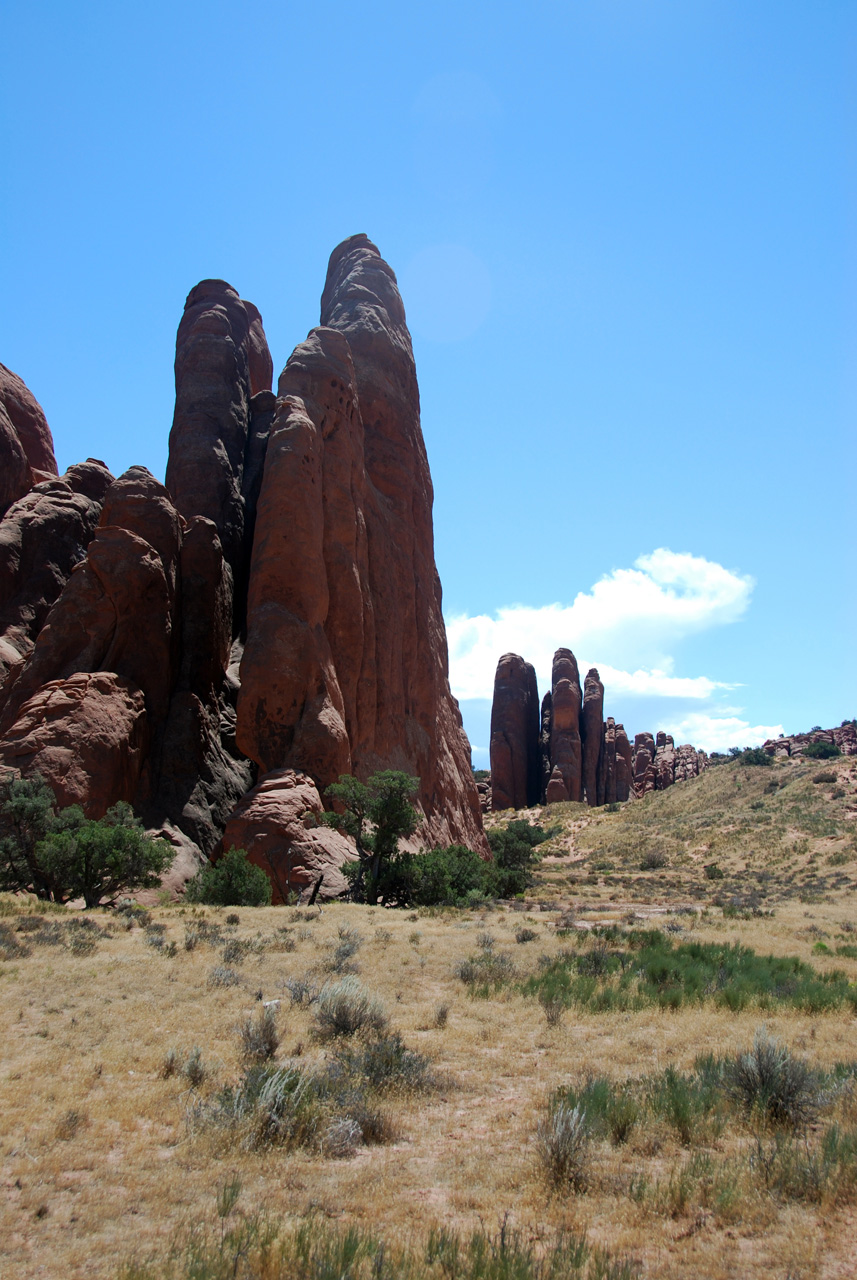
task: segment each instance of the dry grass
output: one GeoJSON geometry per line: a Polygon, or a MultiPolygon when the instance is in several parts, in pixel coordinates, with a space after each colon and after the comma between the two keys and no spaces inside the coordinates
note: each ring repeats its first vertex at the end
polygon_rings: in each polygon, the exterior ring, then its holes
{"type": "MultiPolygon", "coordinates": [[[[507,984],[474,997],[454,971],[459,962],[486,952],[510,956],[521,978],[570,943],[555,926],[648,919],[685,940],[740,941],[766,954],[795,955],[825,971],[838,968],[857,981],[857,949],[855,771],[848,761],[836,763],[837,783],[812,784],[812,766],[785,764],[753,771],[730,765],[615,814],[553,814],[564,822],[528,902],[485,911],[396,912],[342,904],[307,913],[294,908],[240,909],[240,925],[226,924],[226,910],[154,907],[144,927],[103,913],[89,913],[105,930],[80,946],[65,914],[2,899],[0,914],[25,951],[0,962],[0,1115],[0,1233],[3,1276],[115,1277],[122,1259],[165,1252],[178,1230],[209,1215],[216,1189],[237,1173],[244,1206],[297,1220],[311,1212],[342,1226],[354,1222],[394,1241],[409,1241],[435,1226],[493,1229],[503,1216],[537,1240],[565,1227],[640,1261],[647,1277],[835,1278],[853,1275],[857,1222],[850,1193],[827,1193],[818,1204],[765,1185],[752,1159],[757,1141],[749,1122],[732,1121],[686,1145],[667,1122],[639,1121],[621,1143],[593,1134],[582,1190],[551,1187],[537,1159],[537,1127],[552,1091],[601,1074],[618,1084],[670,1067],[687,1071],[698,1055],[746,1051],[762,1018],[757,1009],[736,1013],[709,1005],[583,1015],[573,1008],[552,1028],[540,1004],[507,984]],[[274,999],[281,1041],[275,1062],[322,1068],[337,1050],[319,1038],[313,993],[325,986],[345,929],[354,929],[363,941],[349,960],[408,1048],[428,1057],[440,1086],[425,1094],[391,1093],[383,1101],[395,1142],[359,1148],[350,1160],[307,1149],[254,1152],[187,1124],[195,1104],[238,1080],[245,1066],[240,1027],[274,999]],[[667,867],[643,872],[641,841],[666,849],[667,867]],[[237,985],[218,985],[209,979],[218,966],[238,974],[237,985]],[[182,1068],[198,1045],[203,1074],[182,1068]],[[718,860],[725,878],[709,881],[702,868],[718,860]],[[308,999],[293,1000],[289,984],[307,983],[308,999]],[[514,939],[524,927],[538,935],[522,947],[514,939]]],[[[778,1008],[763,1017],[770,1032],[821,1069],[857,1055],[857,1025],[849,1009],[817,1016],[778,1008]]],[[[836,1116],[843,1127],[857,1122],[853,1100],[843,1094],[836,1116]]]]}

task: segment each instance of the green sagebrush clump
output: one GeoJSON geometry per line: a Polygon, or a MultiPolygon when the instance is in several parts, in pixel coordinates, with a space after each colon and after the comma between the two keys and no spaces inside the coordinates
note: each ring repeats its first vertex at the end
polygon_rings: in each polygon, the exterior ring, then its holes
{"type": "Polygon", "coordinates": [[[62,903],[82,897],[87,908],[94,908],[104,899],[114,900],[120,891],[156,887],[174,854],[167,842],[149,837],[127,803],[121,802],[111,807],[102,819],[88,819],[78,804],[58,809],[53,791],[38,774],[25,778],[8,777],[0,782],[0,891],[31,893],[42,900],[62,903]]]}
{"type": "Polygon", "coordinates": [[[236,848],[230,848],[217,861],[204,867],[186,884],[185,900],[190,903],[225,906],[264,906],[270,904],[272,895],[271,881],[263,870],[248,861],[246,851],[236,848]]]}
{"type": "Polygon", "coordinates": [[[816,1014],[846,1008],[857,1009],[857,988],[840,969],[822,973],[795,957],[763,956],[740,944],[690,942],[676,943],[658,930],[630,931],[624,939],[625,946],[607,947],[601,939],[584,951],[565,950],[542,964],[539,972],[522,982],[522,992],[543,1001],[550,999],[593,1012],[612,1010],[637,1010],[654,1005],[668,1010],[709,1001],[734,1011],[754,1006],[763,1009],[785,1006],[816,1014]]]}
{"type": "Polygon", "coordinates": [[[639,1264],[588,1244],[585,1235],[564,1231],[536,1245],[530,1233],[511,1229],[504,1218],[496,1234],[482,1229],[465,1236],[444,1228],[430,1231],[422,1245],[391,1244],[357,1227],[340,1228],[311,1217],[294,1228],[273,1217],[255,1213],[246,1216],[236,1209],[241,1184],[235,1179],[217,1194],[217,1222],[196,1224],[178,1238],[165,1258],[126,1263],[119,1273],[119,1280],[232,1280],[238,1275],[264,1280],[523,1280],[636,1280],[642,1274],[639,1264]]]}

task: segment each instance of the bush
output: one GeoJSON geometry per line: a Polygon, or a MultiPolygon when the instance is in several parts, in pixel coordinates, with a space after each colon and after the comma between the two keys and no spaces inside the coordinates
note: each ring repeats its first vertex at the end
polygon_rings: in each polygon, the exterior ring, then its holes
{"type": "Polygon", "coordinates": [[[354,977],[348,976],[339,981],[326,983],[319,993],[315,1005],[315,1019],[318,1036],[323,1039],[354,1035],[359,1032],[373,1032],[380,1033],[386,1029],[387,1017],[379,1000],[375,997],[354,977]]]}
{"type": "Polygon", "coordinates": [[[39,775],[28,778],[8,778],[0,782],[0,890],[31,893],[40,898],[60,903],[82,896],[88,909],[97,906],[103,898],[113,899],[122,890],[158,887],[160,876],[172,860],[173,850],[165,841],[148,837],[129,805],[121,802],[111,807],[102,820],[87,819],[80,806],[74,805],[56,811],[54,794],[39,775]]]}
{"type": "Polygon", "coordinates": [[[255,1019],[250,1015],[238,1026],[242,1044],[242,1057],[246,1063],[263,1062],[273,1059],[280,1044],[280,1036],[277,1028],[275,1008],[271,1006],[261,1009],[255,1019]]]}
{"type": "Polygon", "coordinates": [[[839,757],[841,754],[840,748],[834,744],[826,741],[820,741],[811,743],[804,747],[802,753],[805,758],[824,760],[839,757]]]}
{"type": "Polygon", "coordinates": [[[406,1048],[398,1031],[369,1041],[360,1048],[343,1047],[338,1052],[335,1063],[336,1067],[347,1074],[358,1078],[377,1090],[396,1089],[415,1091],[424,1091],[433,1087],[434,1081],[429,1068],[429,1061],[426,1056],[406,1048]]]}
{"type": "Polygon", "coordinates": [[[261,906],[270,904],[272,895],[271,884],[265,872],[248,861],[246,851],[236,848],[229,848],[218,861],[205,866],[186,886],[185,900],[190,903],[225,906],[261,906]]]}
{"type": "Polygon", "coordinates": [[[726,1080],[729,1092],[743,1107],[745,1111],[775,1126],[804,1129],[814,1120],[826,1100],[819,1076],[803,1061],[793,1056],[788,1048],[761,1028],[756,1032],[752,1048],[744,1054],[739,1054],[727,1067],[726,1080]]]}
{"type": "Polygon", "coordinates": [[[769,766],[773,764],[773,757],[766,752],[761,748],[747,748],[741,754],[739,758],[742,765],[749,766],[769,766]]]}
{"type": "Polygon", "coordinates": [[[660,869],[666,866],[667,860],[665,854],[660,850],[649,850],[641,857],[640,870],[653,870],[660,869]]]}
{"type": "Polygon", "coordinates": [[[562,1101],[549,1108],[548,1113],[538,1124],[536,1142],[539,1161],[550,1182],[556,1187],[570,1186],[577,1190],[582,1189],[585,1183],[585,1168],[590,1138],[585,1112],[581,1106],[570,1106],[562,1101]]]}

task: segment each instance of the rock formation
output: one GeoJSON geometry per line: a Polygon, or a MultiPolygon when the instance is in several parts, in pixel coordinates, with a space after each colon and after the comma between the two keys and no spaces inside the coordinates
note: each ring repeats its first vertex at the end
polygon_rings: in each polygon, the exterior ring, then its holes
{"type": "Polygon", "coordinates": [[[540,714],[535,669],[518,655],[510,653],[500,657],[495,677],[490,736],[491,804],[493,811],[524,808],[539,803],[541,763],[539,749],[540,714]]]}
{"type": "MultiPolygon", "coordinates": [[[[431,482],[420,424],[416,373],[404,312],[393,273],[364,235],[333,251],[322,301],[321,325],[293,352],[272,395],[272,364],[259,311],[223,280],[203,280],[188,296],[176,343],[176,400],[165,486],[139,466],[114,479],[92,459],[57,478],[50,433],[39,406],[18,378],[1,368],[0,372],[0,727],[0,765],[44,774],[63,803],[75,801],[96,817],[118,800],[129,800],[148,825],[169,839],[178,855],[166,883],[176,889],[206,855],[238,842],[268,871],[279,896],[323,873],[326,897],[345,887],[339,867],[354,851],[347,839],[317,824],[325,787],[342,773],[400,769],[420,777],[421,843],[464,843],[488,856],[466,735],[449,684],[440,587],[434,562],[431,482]]],[[[537,791],[535,755],[529,785],[537,791]]]]}
{"type": "Polygon", "coordinates": [[[354,856],[353,846],[342,834],[317,823],[324,807],[312,778],[291,769],[282,769],[269,772],[259,784],[244,796],[227,823],[223,842],[225,847],[245,848],[251,861],[265,870],[271,880],[274,904],[287,901],[291,892],[298,892],[322,878],[321,897],[335,897],[348,887],[341,866],[354,856]]]}
{"type": "MultiPolygon", "coordinates": [[[[551,690],[546,692],[541,708],[541,725],[534,757],[540,776],[540,802],[583,801],[591,806],[624,801],[693,777],[707,766],[707,757],[688,744],[675,749],[672,737],[659,732],[656,745],[651,733],[637,734],[633,749],[623,725],[609,716],[603,720],[604,690],[597,669],[591,669],[585,679],[582,700],[576,659],[570,649],[558,649],[554,655],[551,690]]],[[[504,655],[498,666],[492,712],[492,740],[491,751],[493,807],[523,807],[520,790],[510,780],[514,772],[511,762],[527,760],[536,725],[529,711],[527,720],[509,707],[536,706],[537,692],[534,675],[531,686],[522,673],[533,668],[517,655],[504,655]],[[526,682],[526,700],[521,692],[526,682]]]]}
{"type": "Polygon", "coordinates": [[[0,523],[0,710],[23,663],[29,655],[51,607],[61,593],[73,570],[84,558],[99,519],[103,499],[113,479],[103,464],[92,459],[71,468],[61,477],[40,482],[10,507],[0,523]]]}
{"type": "Polygon", "coordinates": [[[253,304],[243,302],[236,291],[223,280],[203,280],[189,293],[178,332],[175,365],[176,401],[165,484],[184,519],[202,515],[215,523],[226,560],[234,572],[239,571],[245,558],[245,503],[242,487],[248,443],[254,439],[251,429],[251,396],[271,390],[272,364],[259,313],[253,304]]]}
{"type": "Polygon", "coordinates": [[[805,747],[813,742],[827,742],[838,747],[842,755],[852,756],[857,755],[857,724],[853,721],[845,721],[837,728],[822,730],[815,729],[805,733],[765,741],[762,748],[769,754],[775,756],[802,756],[805,747]]]}
{"type": "Polygon", "coordinates": [[[24,496],[34,485],[56,475],[58,471],[53,449],[53,439],[42,409],[22,380],[4,365],[0,364],[0,519],[14,502],[24,496]]]}
{"type": "Polygon", "coordinates": [[[635,795],[639,798],[655,789],[655,772],[654,768],[655,746],[655,741],[651,733],[644,732],[636,734],[634,745],[633,784],[635,795]]]}
{"type": "Polygon", "coordinates": [[[598,766],[602,748],[604,688],[597,669],[591,668],[585,677],[581,721],[581,732],[583,755],[582,771],[583,791],[583,798],[591,806],[598,804],[598,766]]]}
{"type": "Polygon", "coordinates": [[[581,798],[582,778],[582,750],[580,734],[580,720],[582,697],[577,662],[570,649],[559,648],[554,655],[552,674],[552,703],[550,749],[551,774],[546,791],[546,803],[569,801],[579,802],[581,798]]]}
{"type": "Polygon", "coordinates": [[[281,375],[257,510],[248,599],[246,645],[241,663],[237,737],[239,747],[265,775],[288,768],[311,778],[320,793],[344,772],[364,778],[381,768],[400,769],[420,777],[419,802],[425,816],[421,839],[437,844],[461,843],[488,853],[460,713],[450,691],[440,589],[433,556],[432,489],[420,424],[418,392],[410,338],[394,274],[365,236],[353,237],[333,251],[322,300],[321,323],[294,351],[281,375]]]}

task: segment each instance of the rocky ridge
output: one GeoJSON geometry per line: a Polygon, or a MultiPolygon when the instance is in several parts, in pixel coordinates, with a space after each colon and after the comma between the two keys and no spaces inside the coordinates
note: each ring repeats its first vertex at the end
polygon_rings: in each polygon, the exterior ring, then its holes
{"type": "Polygon", "coordinates": [[[805,746],[817,742],[824,742],[838,747],[842,755],[852,756],[857,755],[857,725],[852,721],[845,721],[840,727],[826,730],[814,729],[806,733],[781,737],[764,741],[762,749],[775,757],[781,756],[796,757],[802,756],[805,746]]]}

